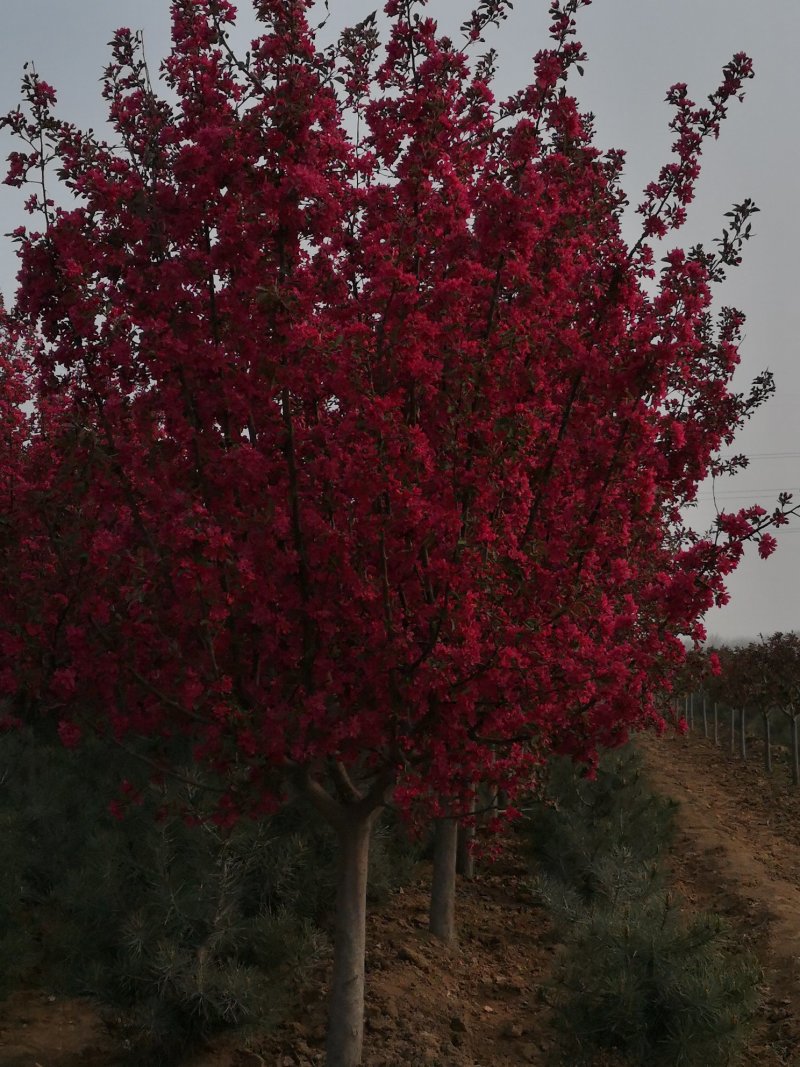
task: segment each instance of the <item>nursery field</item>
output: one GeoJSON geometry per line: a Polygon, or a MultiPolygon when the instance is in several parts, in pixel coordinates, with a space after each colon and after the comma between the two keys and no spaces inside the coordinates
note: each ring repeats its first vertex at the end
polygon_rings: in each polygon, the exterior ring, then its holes
{"type": "MultiPolygon", "coordinates": [[[[428,861],[420,860],[406,885],[370,911],[367,964],[368,983],[364,1067],[520,1067],[552,1063],[560,1041],[552,1023],[553,975],[563,939],[547,908],[532,889],[530,860],[522,834],[511,833],[504,856],[496,864],[480,863],[474,881],[460,881],[457,908],[459,945],[447,950],[427,932],[430,873],[428,861]]],[[[785,784],[764,778],[756,751],[750,764],[739,764],[704,740],[648,737],[638,741],[649,781],[658,793],[679,801],[674,837],[666,859],[668,886],[684,899],[688,912],[712,911],[724,917],[740,945],[753,951],[764,971],[762,1001],[740,1062],[750,1067],[799,1064],[800,1034],[800,798],[785,784]]],[[[42,990],[20,989],[0,1005],[0,1067],[114,1067],[123,1062],[121,1050],[88,1002],[42,990]]],[[[219,1035],[185,1061],[187,1067],[311,1067],[322,1062],[328,960],[324,953],[297,984],[286,1020],[268,1034],[252,1028],[219,1035]]],[[[602,1051],[591,1062],[599,1067],[633,1062],[602,1051]]]]}

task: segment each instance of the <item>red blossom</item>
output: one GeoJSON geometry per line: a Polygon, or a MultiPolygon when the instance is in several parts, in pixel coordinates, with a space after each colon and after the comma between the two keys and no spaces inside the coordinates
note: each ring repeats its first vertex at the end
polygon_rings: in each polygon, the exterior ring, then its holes
{"type": "Polygon", "coordinates": [[[777,541],[775,537],[768,533],[762,533],[758,539],[758,554],[762,559],[766,559],[777,549],[777,541]]]}

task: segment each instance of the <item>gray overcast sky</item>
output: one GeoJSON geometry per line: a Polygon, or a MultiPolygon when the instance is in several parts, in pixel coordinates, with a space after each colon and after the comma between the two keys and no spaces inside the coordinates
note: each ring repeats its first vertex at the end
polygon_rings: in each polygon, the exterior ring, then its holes
{"type": "MultiPolygon", "coordinates": [[[[693,99],[700,101],[718,84],[720,69],[735,51],[747,51],[755,61],[756,79],[748,84],[746,102],[732,107],[719,141],[707,149],[697,197],[686,228],[675,241],[687,245],[719,235],[724,211],[749,195],[761,208],[743,264],[718,292],[718,302],[741,307],[748,319],[737,386],[743,391],[758,371],[768,366],[776,376],[777,394],[743,431],[734,450],[752,456],[750,467],[735,479],[717,483],[717,501],[727,509],[753,502],[770,508],[782,488],[800,494],[800,367],[798,361],[800,298],[797,294],[800,217],[796,203],[800,165],[800,95],[796,76],[800,34],[800,0],[598,0],[580,13],[579,36],[590,54],[585,76],[571,86],[584,108],[595,113],[598,146],[624,148],[629,155],[624,186],[633,205],[668,155],[670,142],[665,91],[673,82],[686,81],[693,99]]],[[[39,74],[58,89],[61,115],[82,126],[101,126],[104,116],[98,80],[108,57],[107,41],[119,25],[144,30],[149,61],[154,69],[169,45],[169,1],[161,0],[26,0],[25,4],[5,1],[0,81],[0,112],[15,107],[23,61],[34,60],[39,74]]],[[[726,639],[800,628],[800,520],[779,534],[779,551],[767,561],[758,560],[754,547],[730,582],[731,604],[707,617],[709,631],[726,639]]],[[[490,42],[500,51],[499,91],[509,92],[530,81],[532,53],[546,45],[547,0],[517,0],[517,8],[490,42]]],[[[473,5],[469,0],[430,0],[429,11],[452,36],[473,5]]],[[[332,29],[361,19],[384,0],[330,0],[332,29]]],[[[24,221],[19,191],[0,186],[0,234],[24,221]]],[[[0,288],[10,299],[16,270],[11,242],[0,243],[0,288]]],[[[713,515],[710,488],[702,488],[698,524],[704,527],[713,515]]],[[[249,0],[239,0],[245,40],[253,26],[249,0]]],[[[12,144],[0,137],[0,155],[5,156],[12,144]]]]}

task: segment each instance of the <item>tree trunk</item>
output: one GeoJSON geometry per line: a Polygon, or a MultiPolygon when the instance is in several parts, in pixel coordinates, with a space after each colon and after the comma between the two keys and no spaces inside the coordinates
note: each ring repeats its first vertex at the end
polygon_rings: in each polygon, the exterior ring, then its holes
{"type": "Polygon", "coordinates": [[[731,757],[735,756],[736,747],[735,744],[735,711],[732,706],[730,709],[730,753],[731,757]]]}
{"type": "Polygon", "coordinates": [[[707,701],[708,700],[705,691],[702,695],[702,713],[704,737],[707,739],[709,735],[708,730],[707,701]]]}
{"type": "Polygon", "coordinates": [[[329,1018],[326,1049],[326,1067],[360,1067],[362,1054],[364,1018],[367,871],[372,827],[378,812],[374,811],[367,815],[351,811],[345,825],[337,828],[340,852],[335,927],[333,968],[329,1001],[329,1018]]]}
{"type": "Polygon", "coordinates": [[[740,753],[743,761],[747,761],[746,728],[746,712],[744,706],[740,710],[740,753]]]}
{"type": "Polygon", "coordinates": [[[792,781],[795,786],[800,785],[800,752],[798,746],[798,716],[794,713],[791,718],[792,727],[791,731],[792,735],[792,781]]]}
{"type": "Polygon", "coordinates": [[[771,724],[769,712],[762,712],[764,731],[764,766],[767,774],[772,774],[771,740],[771,724]]]}
{"type": "Polygon", "coordinates": [[[714,743],[716,747],[720,747],[719,728],[719,722],[718,705],[716,700],[713,705],[714,738],[714,743]]]}
{"type": "MultiPolygon", "coordinates": [[[[458,830],[457,855],[457,874],[468,880],[474,879],[475,865],[474,857],[470,846],[475,837],[475,828],[474,823],[469,826],[459,823],[458,830]]],[[[469,814],[474,815],[477,806],[475,797],[473,797],[468,810],[469,814]]]]}
{"type": "Polygon", "coordinates": [[[481,825],[486,825],[497,815],[498,801],[498,788],[495,784],[482,787],[481,798],[482,796],[481,804],[484,810],[481,816],[481,825]]]}
{"type": "Polygon", "coordinates": [[[456,819],[446,817],[435,820],[433,873],[430,906],[429,929],[432,934],[449,944],[455,941],[455,894],[458,823],[456,819]]]}

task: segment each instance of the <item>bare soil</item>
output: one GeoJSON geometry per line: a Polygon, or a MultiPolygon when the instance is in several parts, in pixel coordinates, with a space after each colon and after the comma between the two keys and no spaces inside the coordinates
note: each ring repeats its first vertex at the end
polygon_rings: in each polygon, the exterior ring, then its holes
{"type": "MultiPolygon", "coordinates": [[[[481,865],[475,880],[458,886],[459,943],[448,950],[427,934],[429,866],[420,864],[418,879],[369,917],[365,1067],[520,1067],[547,1064],[556,1043],[549,1016],[547,984],[558,947],[547,914],[532,903],[527,866],[517,838],[511,834],[505,856],[493,866],[481,865]]],[[[680,801],[676,842],[667,860],[675,886],[692,908],[724,914],[742,944],[754,950],[764,969],[763,1004],[743,1062],[748,1067],[800,1067],[800,794],[789,785],[785,766],[778,766],[770,779],[759,768],[757,747],[746,766],[697,736],[688,739],[643,737],[639,742],[655,789],[680,801]]],[[[119,1067],[120,1051],[90,1005],[46,992],[22,990],[0,1005],[0,1067],[119,1067]]],[[[299,988],[292,1018],[274,1034],[244,1033],[222,1037],[188,1060],[185,1067],[311,1067],[322,1062],[328,965],[323,961],[299,988]]]]}

